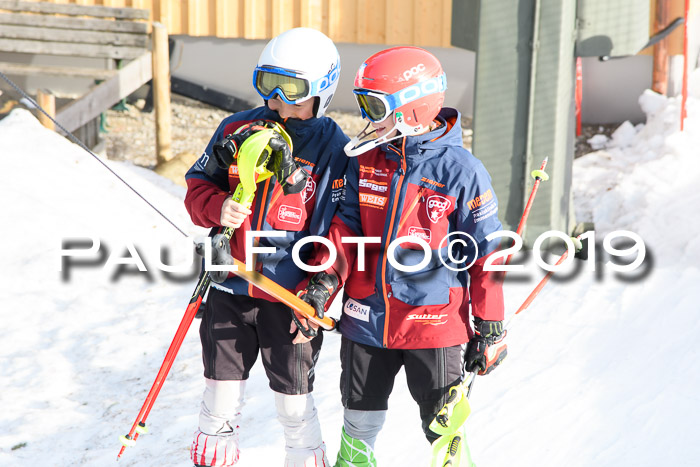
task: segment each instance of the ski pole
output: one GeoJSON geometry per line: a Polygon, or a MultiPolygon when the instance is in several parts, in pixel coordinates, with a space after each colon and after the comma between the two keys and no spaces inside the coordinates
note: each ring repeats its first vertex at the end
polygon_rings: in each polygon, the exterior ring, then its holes
{"type": "Polygon", "coordinates": [[[134,446],[139,434],[143,434],[147,433],[146,420],[151,410],[169,372],[186,334],[197,312],[200,307],[204,296],[210,284],[211,280],[208,274],[203,267],[199,281],[191,298],[185,313],[179,325],[174,338],[169,347],[163,362],[137,417],[128,434],[120,436],[122,446],[117,457],[117,461],[121,457],[126,447],[134,446]]]}
{"type": "MultiPolygon", "coordinates": [[[[545,157],[541,164],[540,168],[531,172],[531,175],[535,180],[530,194],[516,231],[517,236],[521,236],[528,218],[534,200],[540,183],[549,179],[549,175],[544,171],[548,162],[548,157],[545,157]]],[[[508,265],[512,256],[512,254],[505,260],[505,265],[508,265]]]]}
{"type": "MultiPolygon", "coordinates": [[[[437,427],[457,426],[456,430],[467,420],[458,419],[456,424],[451,418],[455,408],[462,400],[461,395],[466,395],[467,400],[471,393],[478,371],[474,371],[467,376],[461,384],[452,388],[448,396],[448,400],[436,416],[431,427],[434,432],[437,427]]],[[[539,186],[542,181],[547,181],[550,177],[545,171],[548,161],[548,157],[545,157],[541,164],[540,168],[532,171],[531,175],[535,180],[530,194],[517,228],[516,233],[520,237],[525,226],[539,186]]],[[[512,254],[505,260],[505,265],[509,264],[512,254]]]]}
{"type": "MultiPolygon", "coordinates": [[[[529,307],[529,306],[549,280],[555,271],[549,271],[539,282],[514,314],[509,319],[504,328],[508,328],[514,317],[529,307]]],[[[576,252],[580,251],[582,248],[582,244],[580,240],[581,235],[572,238],[576,252]]],[[[570,250],[568,248],[559,258],[554,267],[561,265],[567,258],[570,250]]]]}
{"type": "MultiPolygon", "coordinates": [[[[122,446],[117,457],[117,461],[121,457],[126,447],[134,446],[139,434],[147,434],[146,420],[167,377],[186,334],[201,304],[211,282],[211,276],[203,264],[199,280],[174,337],[170,345],[155,379],[132,427],[127,435],[119,436],[122,446]]],[[[247,207],[251,205],[254,197],[256,184],[253,176],[252,193],[250,193],[248,184],[240,183],[233,195],[232,199],[243,204],[247,207]]],[[[229,242],[233,236],[235,229],[228,226],[221,235],[223,242],[229,242]]],[[[254,160],[257,164],[258,157],[254,160]]]]}
{"type": "MultiPolygon", "coordinates": [[[[178,328],[174,338],[170,345],[155,379],[132,427],[127,435],[119,436],[122,446],[117,457],[119,459],[127,446],[133,446],[140,435],[147,432],[146,420],[165,381],[186,334],[200,306],[212,279],[211,275],[203,265],[199,280],[178,328]]],[[[240,182],[231,198],[248,208],[252,205],[258,182],[273,175],[266,169],[271,153],[267,146],[270,136],[276,130],[266,129],[256,133],[244,142],[236,156],[240,182]]],[[[223,244],[230,241],[233,236],[235,229],[226,226],[223,233],[217,235],[213,239],[223,244]]]]}

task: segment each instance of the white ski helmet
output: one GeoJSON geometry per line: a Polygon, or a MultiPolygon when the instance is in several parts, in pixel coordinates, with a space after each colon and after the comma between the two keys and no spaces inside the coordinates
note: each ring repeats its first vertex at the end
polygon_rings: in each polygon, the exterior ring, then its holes
{"type": "Polygon", "coordinates": [[[316,117],[322,117],[330,103],[338,84],[340,69],[340,60],[338,52],[332,40],[318,30],[300,27],[289,30],[275,37],[267,44],[259,59],[253,75],[253,84],[258,93],[266,100],[272,98],[276,95],[287,104],[295,104],[303,102],[313,97],[319,97],[313,108],[316,117]]]}

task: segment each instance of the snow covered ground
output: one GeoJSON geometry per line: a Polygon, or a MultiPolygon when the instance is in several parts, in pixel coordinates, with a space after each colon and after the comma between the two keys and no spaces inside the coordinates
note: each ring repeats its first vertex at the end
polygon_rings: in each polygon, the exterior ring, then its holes
{"type": "MultiPolygon", "coordinates": [[[[697,465],[700,410],[700,306],[700,255],[698,206],[700,202],[700,74],[693,75],[685,133],[678,132],[679,100],[646,93],[639,101],[648,114],[647,124],[636,128],[625,125],[602,150],[580,158],[574,164],[574,190],[577,220],[595,222],[597,239],[620,228],[639,234],[647,247],[647,258],[637,273],[617,274],[603,264],[608,260],[599,244],[597,271],[581,269],[564,280],[551,280],[529,309],[514,321],[508,338],[509,358],[493,375],[478,378],[472,396],[473,413],[468,422],[470,447],[479,467],[532,466],[624,466],[697,465]]],[[[155,246],[168,244],[181,259],[184,249],[175,248],[183,237],[83,150],[44,128],[28,112],[18,109],[0,122],[0,200],[3,217],[0,239],[0,466],[113,465],[120,446],[118,436],[127,433],[155,376],[194,287],[194,278],[177,283],[166,279],[156,267],[155,246]],[[65,281],[58,269],[62,238],[97,237],[115,258],[127,257],[125,240],[136,245],[150,273],[112,277],[118,265],[73,268],[65,281]]],[[[192,326],[148,421],[150,430],[118,462],[124,466],[189,466],[188,448],[195,428],[203,384],[197,326],[192,326]]],[[[265,376],[258,364],[249,382],[241,436],[241,467],[282,465],[284,441],[265,376]]],[[[400,374],[391,400],[387,422],[376,443],[381,466],[427,466],[430,450],[420,431],[418,413],[400,374]]],[[[333,461],[338,448],[342,414],[339,398],[339,337],[328,334],[319,364],[315,395],[326,440],[333,461]]],[[[151,172],[125,163],[107,163],[190,235],[198,235],[182,205],[184,190],[151,172]]],[[[507,313],[513,313],[544,273],[529,263],[526,281],[510,281],[506,287],[507,313]]]]}

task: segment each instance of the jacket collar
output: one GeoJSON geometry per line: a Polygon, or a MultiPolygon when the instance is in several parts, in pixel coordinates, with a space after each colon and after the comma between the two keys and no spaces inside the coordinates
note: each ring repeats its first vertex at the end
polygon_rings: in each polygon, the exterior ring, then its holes
{"type": "Polygon", "coordinates": [[[434,130],[423,134],[400,139],[381,145],[381,149],[392,159],[399,157],[402,147],[408,161],[419,158],[428,158],[436,155],[432,149],[443,148],[447,146],[462,146],[461,114],[455,109],[449,108],[443,108],[435,119],[441,124],[434,130]]]}
{"type": "Polygon", "coordinates": [[[264,111],[264,119],[267,119],[275,121],[283,125],[287,132],[299,139],[304,139],[310,137],[317,131],[321,130],[323,123],[323,118],[313,117],[307,120],[291,119],[283,120],[277,112],[270,109],[265,104],[264,111]]]}

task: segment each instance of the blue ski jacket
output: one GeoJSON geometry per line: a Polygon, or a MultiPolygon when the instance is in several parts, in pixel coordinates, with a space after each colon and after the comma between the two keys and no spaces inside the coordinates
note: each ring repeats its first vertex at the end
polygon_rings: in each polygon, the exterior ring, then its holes
{"type": "MultiPolygon", "coordinates": [[[[497,248],[498,240],[487,241],[485,236],[502,229],[498,216],[498,204],[489,175],[481,162],[463,147],[459,113],[455,109],[443,108],[437,118],[439,127],[429,133],[401,139],[395,144],[385,144],[350,160],[346,177],[346,195],[332,224],[328,237],[338,250],[338,258],[326,271],[336,273],[344,287],[343,313],[339,328],[343,335],[356,342],[378,347],[395,348],[438,348],[466,343],[469,338],[469,308],[473,315],[486,320],[503,320],[503,299],[501,283],[483,270],[487,256],[497,248]],[[347,237],[376,237],[376,243],[365,243],[362,256],[357,241],[348,241],[347,237]],[[406,273],[391,263],[394,258],[400,265],[417,267],[406,273]],[[425,246],[414,243],[410,239],[421,239],[425,246]],[[392,242],[402,236],[402,242],[392,242]]],[[[313,261],[323,265],[329,258],[328,252],[319,248],[313,261]]]]}
{"type": "MultiPolygon", "coordinates": [[[[348,138],[330,117],[313,118],[305,121],[291,119],[283,122],[278,113],[266,107],[257,108],[233,114],[222,121],[207,146],[203,155],[186,173],[187,190],[185,204],[194,224],[205,227],[212,227],[212,235],[220,230],[220,217],[222,204],[235,190],[239,182],[236,165],[232,165],[229,171],[219,170],[210,177],[204,170],[205,159],[212,155],[212,145],[245,124],[258,120],[273,120],[282,124],[292,139],[294,159],[312,175],[302,193],[285,195],[274,177],[258,183],[251,214],[235,232],[231,242],[232,256],[245,263],[245,232],[251,230],[285,232],[283,237],[260,237],[256,247],[274,247],[274,252],[256,254],[254,264],[256,270],[289,290],[295,290],[305,285],[308,274],[296,266],[292,259],[292,248],[297,241],[309,235],[325,236],[344,192],[344,175],[348,160],[343,150],[348,138]]],[[[230,274],[224,283],[217,285],[235,293],[276,301],[273,297],[257,289],[244,280],[230,274]]],[[[299,255],[302,260],[307,261],[312,252],[314,245],[310,243],[301,248],[299,255]]]]}

